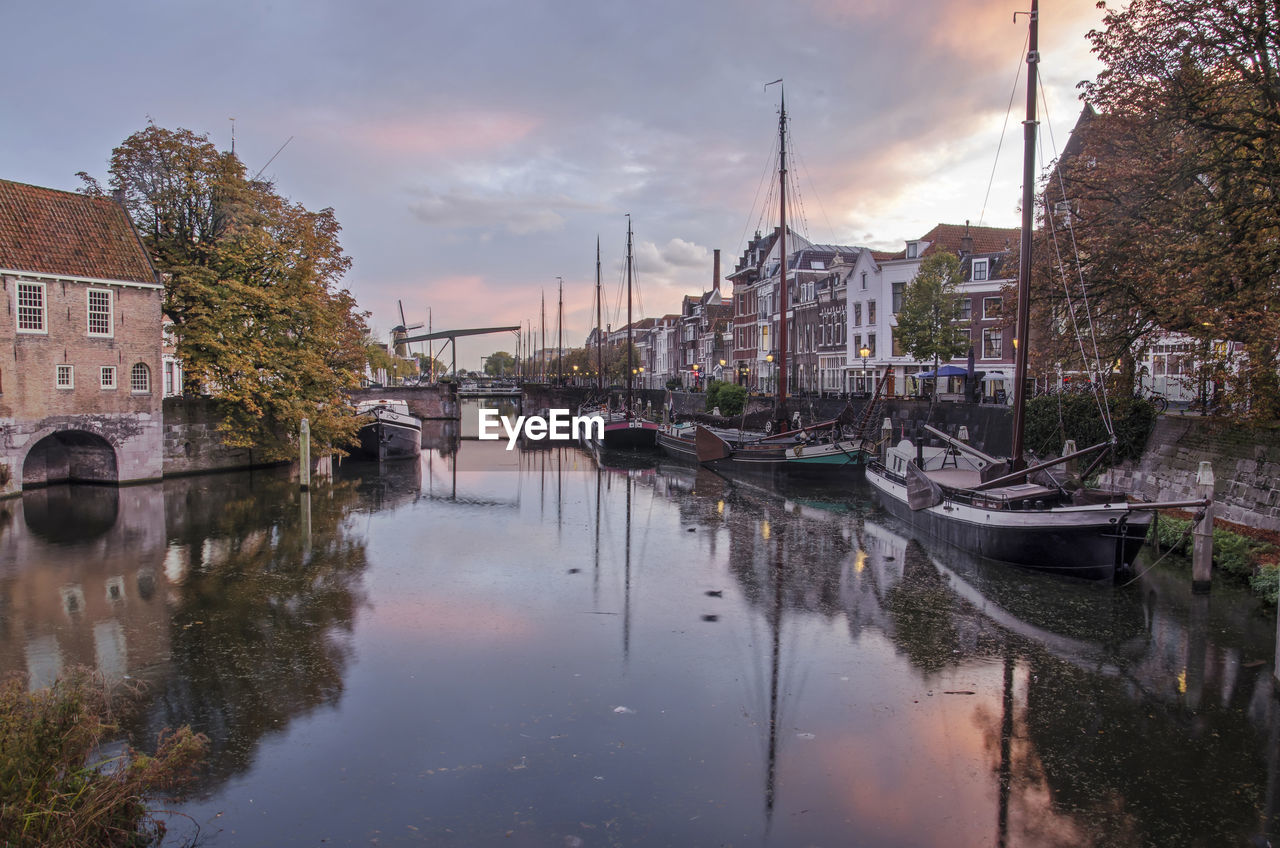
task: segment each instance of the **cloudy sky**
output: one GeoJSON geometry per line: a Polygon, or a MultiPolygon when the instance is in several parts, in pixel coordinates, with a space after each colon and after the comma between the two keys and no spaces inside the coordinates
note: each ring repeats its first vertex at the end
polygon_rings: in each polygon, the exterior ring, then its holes
{"type": "MultiPolygon", "coordinates": [[[[1020,175],[1021,83],[998,162],[996,156],[1027,33],[1020,0],[793,0],[770,5],[750,0],[555,2],[551,0],[194,2],[190,0],[6,2],[6,75],[0,89],[0,177],[74,191],[79,170],[104,178],[111,149],[148,122],[205,133],[221,148],[232,142],[251,173],[263,167],[282,194],[313,209],[332,206],[343,226],[343,245],[355,262],[346,282],[384,338],[401,300],[411,322],[432,316],[435,330],[539,322],[539,296],[545,288],[552,332],[557,276],[565,280],[565,343],[579,344],[592,324],[596,237],[601,238],[607,307],[616,310],[628,212],[634,220],[641,316],[678,311],[680,296],[711,287],[711,250],[720,249],[726,274],[753,231],[775,223],[761,210],[776,144],[778,89],[763,84],[783,77],[803,217],[792,224],[814,241],[895,248],[939,222],[1016,226],[1020,175]],[[983,210],[993,166],[998,172],[983,210]]],[[[1060,149],[1080,109],[1075,84],[1097,73],[1084,35],[1102,19],[1092,0],[1049,0],[1041,14],[1042,71],[1051,127],[1060,149]]],[[[459,366],[478,367],[481,355],[514,346],[508,335],[460,342],[459,366]]]]}

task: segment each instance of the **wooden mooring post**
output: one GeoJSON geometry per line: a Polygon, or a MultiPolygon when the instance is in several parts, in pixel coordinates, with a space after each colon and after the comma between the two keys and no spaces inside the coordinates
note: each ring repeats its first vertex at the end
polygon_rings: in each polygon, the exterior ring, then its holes
{"type": "Polygon", "coordinates": [[[1205,594],[1210,591],[1211,581],[1213,549],[1213,517],[1214,475],[1211,463],[1207,461],[1200,461],[1196,479],[1197,491],[1206,500],[1201,519],[1196,522],[1193,532],[1192,576],[1192,591],[1196,594],[1205,594]]]}
{"type": "Polygon", "coordinates": [[[306,417],[301,420],[300,435],[300,457],[299,461],[300,487],[301,491],[308,491],[310,487],[310,436],[309,421],[306,417]]]}

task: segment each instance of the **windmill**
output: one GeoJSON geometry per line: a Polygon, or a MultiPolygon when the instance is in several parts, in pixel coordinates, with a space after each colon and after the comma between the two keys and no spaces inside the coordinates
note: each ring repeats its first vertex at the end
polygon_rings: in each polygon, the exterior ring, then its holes
{"type": "Polygon", "coordinates": [[[408,324],[406,320],[402,302],[397,300],[401,323],[391,329],[392,344],[395,355],[404,358],[410,357],[409,346],[405,341],[412,330],[420,329],[425,325],[421,322],[408,324]]]}

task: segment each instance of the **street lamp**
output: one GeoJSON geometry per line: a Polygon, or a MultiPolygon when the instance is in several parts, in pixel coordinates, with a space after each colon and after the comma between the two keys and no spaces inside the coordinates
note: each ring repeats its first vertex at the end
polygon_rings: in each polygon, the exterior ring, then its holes
{"type": "Polygon", "coordinates": [[[579,365],[575,364],[572,367],[574,374],[574,384],[577,385],[578,383],[578,377],[579,365]]]}
{"type": "MultiPolygon", "coordinates": [[[[864,344],[858,351],[863,363],[863,380],[867,380],[868,361],[871,351],[869,347],[864,344]]],[[[863,390],[867,390],[864,382],[863,390]]]]}

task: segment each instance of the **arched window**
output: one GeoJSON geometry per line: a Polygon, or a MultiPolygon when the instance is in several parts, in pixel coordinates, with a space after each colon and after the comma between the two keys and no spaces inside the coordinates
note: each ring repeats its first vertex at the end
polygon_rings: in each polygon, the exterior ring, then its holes
{"type": "Polygon", "coordinates": [[[131,370],[131,391],[142,393],[150,392],[151,388],[150,373],[148,366],[144,363],[139,362],[134,365],[131,370]]]}

